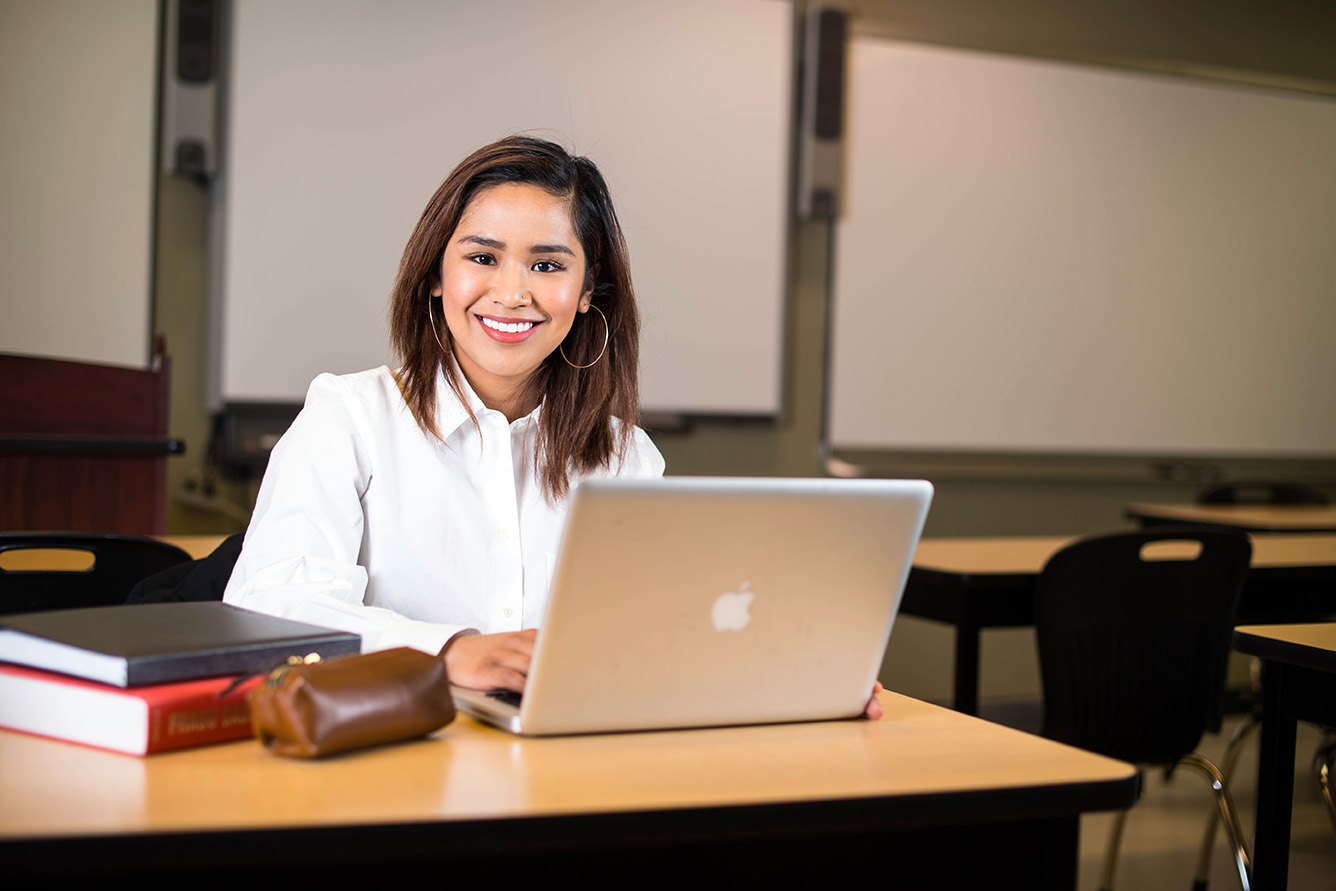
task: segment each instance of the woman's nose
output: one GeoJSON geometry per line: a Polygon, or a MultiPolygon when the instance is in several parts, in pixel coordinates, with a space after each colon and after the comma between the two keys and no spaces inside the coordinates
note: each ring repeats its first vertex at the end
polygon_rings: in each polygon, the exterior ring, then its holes
{"type": "Polygon", "coordinates": [[[532,302],[527,287],[527,270],[519,264],[505,264],[495,280],[492,297],[498,303],[509,308],[520,306],[532,302]]]}

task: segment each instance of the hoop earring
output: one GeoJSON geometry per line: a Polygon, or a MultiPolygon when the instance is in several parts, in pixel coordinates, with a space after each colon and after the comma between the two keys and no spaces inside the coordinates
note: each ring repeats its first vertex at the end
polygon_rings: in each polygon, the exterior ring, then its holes
{"type": "Polygon", "coordinates": [[[564,351],[559,343],[559,351],[563,359],[572,367],[576,369],[586,369],[598,363],[601,359],[606,351],[610,336],[610,328],[605,314],[596,306],[590,304],[591,308],[598,311],[604,322],[605,326],[605,337],[603,346],[598,355],[593,362],[583,365],[577,365],[571,362],[564,352],[564,351]]]}
{"type": "Polygon", "coordinates": [[[429,294],[428,303],[429,326],[434,338],[438,344],[443,354],[449,356],[449,351],[442,343],[438,335],[431,304],[432,297],[429,294]]]}

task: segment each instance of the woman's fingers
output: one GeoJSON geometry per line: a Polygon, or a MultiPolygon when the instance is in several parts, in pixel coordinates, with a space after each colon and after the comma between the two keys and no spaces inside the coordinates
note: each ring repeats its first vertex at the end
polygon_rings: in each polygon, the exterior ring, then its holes
{"type": "Polygon", "coordinates": [[[451,681],[458,685],[475,689],[504,689],[523,692],[537,631],[528,629],[523,631],[459,637],[447,649],[444,656],[451,681]]]}
{"type": "Polygon", "coordinates": [[[871,720],[878,720],[882,718],[884,714],[884,709],[878,698],[878,694],[884,691],[884,688],[880,682],[874,682],[873,692],[864,710],[864,717],[871,720]]]}

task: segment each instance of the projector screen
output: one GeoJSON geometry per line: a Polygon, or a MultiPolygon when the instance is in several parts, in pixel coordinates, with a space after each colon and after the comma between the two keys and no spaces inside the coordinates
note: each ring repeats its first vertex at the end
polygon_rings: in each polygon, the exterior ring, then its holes
{"type": "Polygon", "coordinates": [[[594,159],[608,179],[626,233],[644,320],[642,394],[645,409],[698,414],[774,416],[780,404],[792,92],[792,6],[773,0],[565,0],[559,4],[498,0],[486,4],[300,0],[235,0],[231,24],[218,253],[216,360],[211,401],[300,401],[311,378],[324,371],[349,372],[390,362],[384,311],[403,247],[426,201],[457,162],[483,144],[515,132],[534,132],[594,159]]]}
{"type": "Polygon", "coordinates": [[[828,437],[834,449],[1094,455],[1318,458],[1336,455],[1336,102],[1329,98],[858,37],[851,49],[846,211],[837,228],[828,437]]]}

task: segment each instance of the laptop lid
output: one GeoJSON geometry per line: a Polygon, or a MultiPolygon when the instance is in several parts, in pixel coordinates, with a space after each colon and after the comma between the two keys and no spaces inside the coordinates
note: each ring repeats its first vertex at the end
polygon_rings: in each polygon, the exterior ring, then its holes
{"type": "Polygon", "coordinates": [[[932,495],[926,481],[671,477],[653,480],[590,480],[573,493],[546,611],[519,712],[486,696],[456,691],[459,706],[513,732],[542,735],[833,719],[860,715],[876,679],[932,495]]]}

